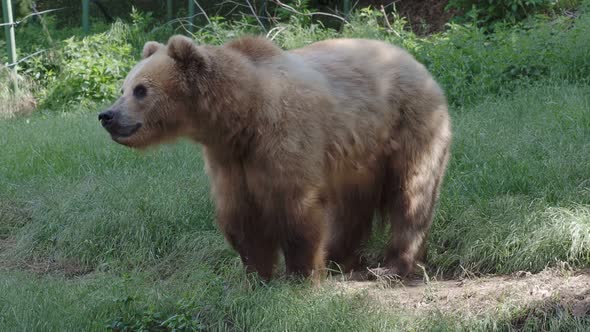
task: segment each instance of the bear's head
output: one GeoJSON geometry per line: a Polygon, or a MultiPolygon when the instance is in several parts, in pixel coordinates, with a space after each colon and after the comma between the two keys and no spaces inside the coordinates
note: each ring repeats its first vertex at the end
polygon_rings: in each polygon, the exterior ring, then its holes
{"type": "Polygon", "coordinates": [[[206,76],[210,62],[206,51],[197,46],[191,39],[183,36],[172,36],[166,45],[155,42],[147,42],[143,48],[142,59],[129,73],[124,81],[121,91],[121,95],[115,103],[106,110],[100,113],[98,118],[102,125],[116,142],[134,148],[142,148],[182,136],[195,136],[195,114],[195,92],[199,83],[194,81],[206,76]]]}

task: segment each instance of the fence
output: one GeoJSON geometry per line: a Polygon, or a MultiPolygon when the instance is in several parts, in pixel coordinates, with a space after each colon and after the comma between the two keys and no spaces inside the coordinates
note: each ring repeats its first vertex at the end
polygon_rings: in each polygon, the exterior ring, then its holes
{"type": "MultiPolygon", "coordinates": [[[[16,49],[15,28],[21,23],[35,16],[39,16],[44,14],[61,10],[65,8],[59,8],[46,10],[39,12],[35,11],[31,14],[26,16],[18,21],[14,21],[11,0],[2,0],[3,23],[0,23],[0,27],[4,27],[5,31],[8,57],[8,63],[5,65],[16,75],[18,64],[46,50],[41,50],[28,55],[18,60],[16,49]]],[[[82,25],[84,33],[89,33],[90,29],[90,21],[89,17],[90,7],[90,0],[82,0],[82,25]]],[[[203,11],[196,0],[187,0],[188,10],[188,17],[186,18],[189,22],[188,27],[189,32],[193,32],[194,28],[195,8],[197,5],[202,13],[203,11]]],[[[167,15],[168,21],[172,20],[173,12],[173,0],[166,0],[167,15]]],[[[17,89],[16,79],[12,81],[14,89],[17,89]]]]}
{"type": "Polygon", "coordinates": [[[20,24],[30,18],[63,9],[64,8],[51,9],[38,12],[36,10],[31,14],[24,17],[18,21],[14,21],[11,0],[2,0],[3,20],[4,23],[0,23],[0,27],[4,27],[6,36],[6,40],[8,57],[8,63],[5,67],[11,68],[14,74],[12,82],[14,91],[18,89],[16,77],[17,69],[17,65],[21,62],[27,60],[27,59],[45,51],[43,50],[35,52],[19,60],[18,60],[16,51],[15,28],[20,24]]]}
{"type": "MultiPolygon", "coordinates": [[[[3,16],[4,23],[1,25],[5,27],[6,37],[8,48],[8,57],[10,64],[16,64],[16,51],[15,42],[14,27],[11,2],[8,0],[2,0],[3,16]]],[[[13,80],[14,84],[14,89],[17,89],[16,80],[13,80]]]]}

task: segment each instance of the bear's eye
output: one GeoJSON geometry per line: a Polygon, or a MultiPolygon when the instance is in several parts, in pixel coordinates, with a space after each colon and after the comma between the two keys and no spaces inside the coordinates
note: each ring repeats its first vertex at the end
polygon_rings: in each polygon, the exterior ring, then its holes
{"type": "Polygon", "coordinates": [[[133,91],[133,95],[137,98],[142,98],[146,96],[147,90],[145,86],[140,84],[135,87],[133,91]]]}

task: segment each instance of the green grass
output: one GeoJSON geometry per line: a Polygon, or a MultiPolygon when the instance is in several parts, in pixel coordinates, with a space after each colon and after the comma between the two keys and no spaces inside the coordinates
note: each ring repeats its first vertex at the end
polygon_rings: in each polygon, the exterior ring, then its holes
{"type": "Polygon", "coordinates": [[[455,141],[450,168],[442,194],[432,240],[433,265],[447,271],[462,267],[475,272],[496,272],[505,273],[521,270],[537,271],[559,260],[566,261],[573,265],[587,266],[590,262],[590,168],[587,163],[590,152],[590,87],[581,85],[542,86],[521,89],[508,99],[490,99],[475,107],[454,111],[455,141]]]}
{"type": "Polygon", "coordinates": [[[145,327],[177,315],[169,322],[178,327],[181,320],[195,327],[205,326],[210,329],[249,330],[305,330],[340,331],[347,328],[358,330],[383,329],[400,323],[392,319],[378,320],[376,310],[365,299],[332,294],[326,291],[316,292],[308,288],[278,284],[249,291],[231,278],[226,280],[215,276],[196,272],[192,276],[181,279],[155,280],[137,276],[110,276],[100,275],[72,280],[44,277],[41,284],[37,279],[21,273],[0,273],[0,299],[5,306],[0,305],[0,326],[3,331],[32,330],[54,331],[73,330],[98,330],[107,326],[122,326],[135,324],[134,328],[145,327]]]}
{"type": "MultiPolygon", "coordinates": [[[[98,123],[95,112],[82,111],[65,113],[45,112],[29,117],[0,121],[0,243],[11,243],[0,251],[0,262],[12,267],[0,272],[0,331],[100,330],[108,326],[153,327],[158,324],[218,330],[441,330],[504,330],[531,325],[530,329],[581,330],[590,324],[559,311],[539,315],[526,311],[515,311],[512,317],[474,321],[466,318],[432,315],[413,320],[381,307],[365,296],[336,293],[329,285],[317,291],[281,280],[251,289],[238,259],[216,228],[199,146],[183,141],[140,153],[112,143],[98,123]],[[30,272],[27,264],[51,264],[59,269],[92,273],[74,277],[58,273],[37,275],[30,272]]],[[[430,239],[430,273],[508,273],[521,270],[537,271],[561,261],[577,267],[590,267],[590,168],[587,161],[590,154],[590,86],[554,83],[521,88],[508,98],[488,98],[477,106],[452,110],[455,136],[453,154],[430,239]]],[[[379,259],[379,235],[373,241],[368,254],[379,259]]]]}

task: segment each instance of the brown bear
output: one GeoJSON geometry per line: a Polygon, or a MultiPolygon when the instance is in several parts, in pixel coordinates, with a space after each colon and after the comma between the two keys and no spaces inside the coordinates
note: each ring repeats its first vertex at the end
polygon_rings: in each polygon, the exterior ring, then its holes
{"type": "Polygon", "coordinates": [[[129,73],[123,84],[122,95],[110,108],[99,115],[99,120],[115,142],[134,148],[142,148],[180,137],[187,137],[202,145],[219,227],[248,270],[270,280],[279,252],[284,254],[287,274],[320,276],[328,261],[338,263],[346,272],[359,269],[359,250],[370,235],[374,216],[390,223],[391,234],[382,267],[372,272],[387,275],[405,276],[413,270],[416,262],[425,258],[425,243],[450,153],[451,125],[444,93],[423,65],[402,49],[381,41],[358,39],[335,39],[318,42],[286,52],[264,37],[242,37],[220,46],[198,45],[185,36],[172,36],[166,45],[150,41],[144,46],[142,59],[129,73]]]}

